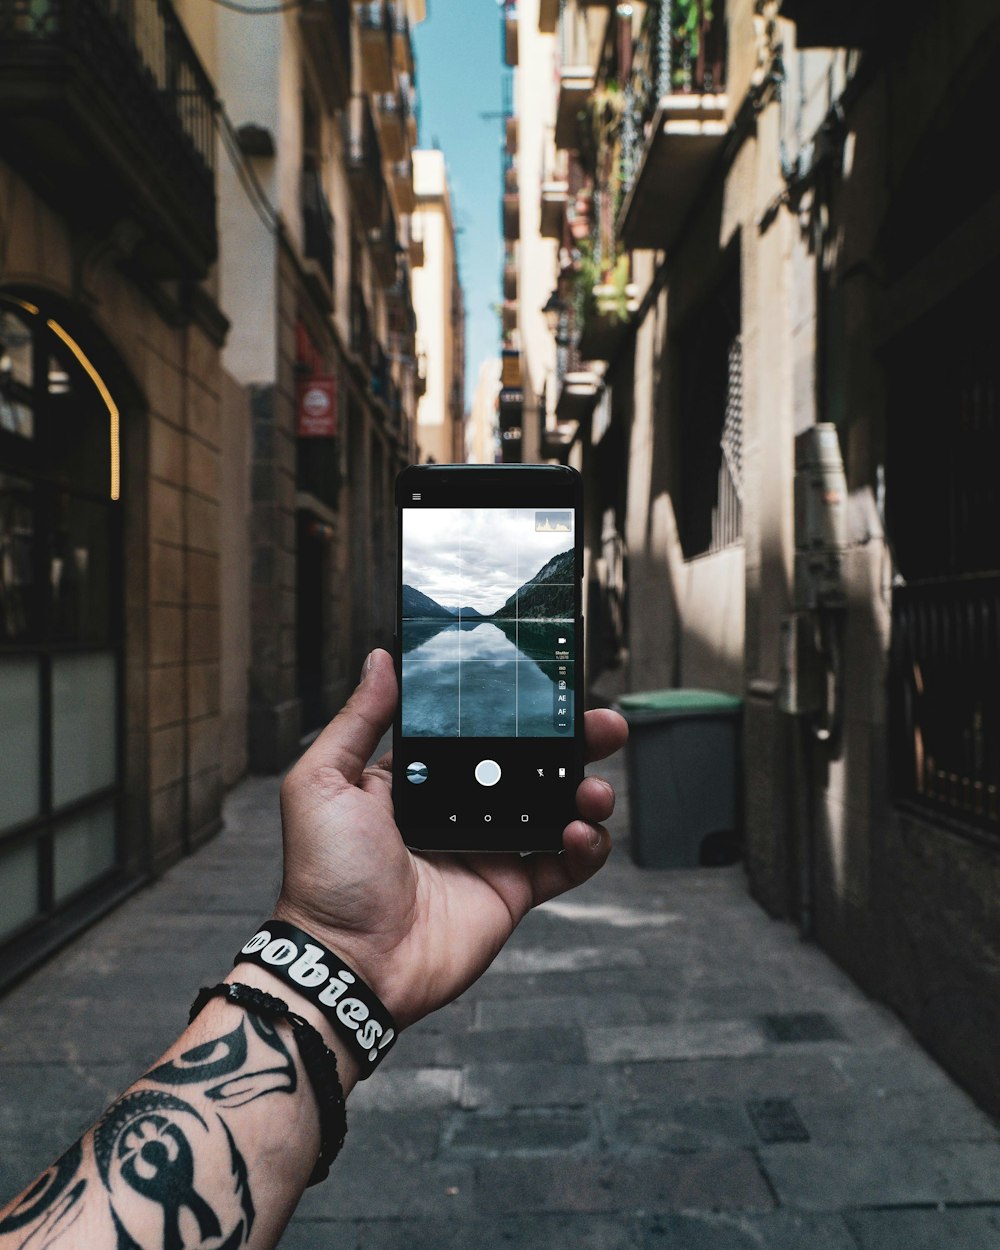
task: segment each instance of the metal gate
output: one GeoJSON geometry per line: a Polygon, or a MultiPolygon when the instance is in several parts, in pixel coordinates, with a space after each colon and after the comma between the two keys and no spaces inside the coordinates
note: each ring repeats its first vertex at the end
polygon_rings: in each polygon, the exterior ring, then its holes
{"type": "Polygon", "coordinates": [[[1000,317],[995,298],[997,274],[991,274],[924,320],[895,347],[891,364],[887,488],[888,531],[901,581],[893,591],[890,707],[894,785],[896,801],[946,821],[965,831],[1000,840],[1000,368],[1000,317]]]}

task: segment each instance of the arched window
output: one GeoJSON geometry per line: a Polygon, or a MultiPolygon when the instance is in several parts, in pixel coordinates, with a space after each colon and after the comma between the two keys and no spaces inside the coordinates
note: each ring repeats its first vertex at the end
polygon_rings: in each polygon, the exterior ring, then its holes
{"type": "Polygon", "coordinates": [[[50,920],[114,873],[119,862],[120,730],[122,598],[117,407],[104,382],[69,328],[30,301],[0,292],[0,899],[0,943],[5,943],[50,920]]]}

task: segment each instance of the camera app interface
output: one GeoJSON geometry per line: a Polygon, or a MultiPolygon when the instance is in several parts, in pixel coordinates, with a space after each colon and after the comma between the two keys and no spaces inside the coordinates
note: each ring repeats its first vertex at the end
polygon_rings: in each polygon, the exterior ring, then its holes
{"type": "Polygon", "coordinates": [[[404,509],[402,533],[402,736],[426,738],[528,739],[569,737],[573,732],[575,587],[573,510],[529,508],[459,508],[404,509]]]}

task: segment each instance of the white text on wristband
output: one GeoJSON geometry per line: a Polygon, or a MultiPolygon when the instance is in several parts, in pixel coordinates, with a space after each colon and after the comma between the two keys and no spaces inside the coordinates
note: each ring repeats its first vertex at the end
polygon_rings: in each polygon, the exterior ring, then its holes
{"type": "Polygon", "coordinates": [[[268,969],[301,992],[319,1007],[349,1045],[360,1066],[362,1079],[373,1071],[395,1040],[396,1032],[391,1016],[375,994],[349,966],[305,932],[283,921],[272,920],[259,930],[241,949],[234,962],[253,962],[268,969]]]}

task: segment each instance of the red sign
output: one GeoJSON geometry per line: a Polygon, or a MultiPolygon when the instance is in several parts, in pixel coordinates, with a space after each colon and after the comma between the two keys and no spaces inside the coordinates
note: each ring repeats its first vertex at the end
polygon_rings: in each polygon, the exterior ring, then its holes
{"type": "Polygon", "coordinates": [[[298,412],[297,431],[299,437],[335,437],[337,432],[337,378],[333,375],[320,375],[301,381],[298,390],[298,412]]]}

